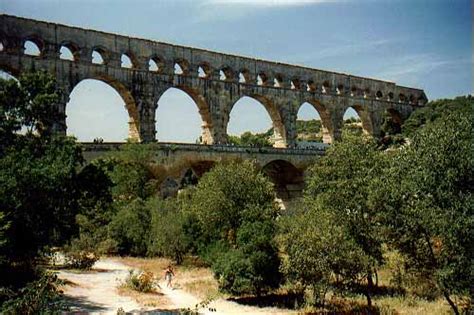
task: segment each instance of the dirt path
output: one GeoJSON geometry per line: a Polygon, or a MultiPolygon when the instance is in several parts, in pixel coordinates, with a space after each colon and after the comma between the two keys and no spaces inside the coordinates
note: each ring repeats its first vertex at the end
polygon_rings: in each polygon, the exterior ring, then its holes
{"type": "Polygon", "coordinates": [[[121,281],[123,281],[128,274],[128,267],[111,259],[102,259],[94,265],[92,270],[87,272],[61,271],[58,274],[59,278],[66,280],[70,284],[64,287],[63,290],[67,300],[67,304],[71,306],[71,312],[75,314],[116,314],[119,307],[128,312],[139,313],[137,312],[147,310],[142,307],[130,297],[120,296],[117,291],[117,287],[121,281]]]}
{"type": "MultiPolygon", "coordinates": [[[[179,309],[190,309],[195,310],[197,305],[201,302],[198,298],[182,290],[178,284],[175,288],[167,288],[164,281],[160,282],[161,291],[170,303],[160,311],[171,310],[168,312],[161,312],[156,308],[140,306],[135,300],[130,297],[122,296],[118,295],[117,286],[124,280],[128,274],[130,267],[112,258],[105,258],[98,261],[94,266],[92,270],[88,272],[60,271],[58,275],[61,279],[67,280],[70,284],[63,288],[68,303],[71,307],[71,313],[78,314],[116,314],[118,309],[122,307],[124,311],[134,314],[146,313],[149,314],[170,314],[179,309]]],[[[295,312],[270,307],[262,308],[238,304],[221,298],[212,302],[205,307],[198,307],[199,313],[212,315],[223,314],[296,314],[295,312]]]]}
{"type": "MultiPolygon", "coordinates": [[[[199,314],[211,315],[230,314],[264,314],[281,315],[296,314],[296,312],[270,307],[266,307],[262,308],[251,306],[242,305],[237,303],[220,298],[210,302],[207,306],[203,307],[201,306],[197,307],[199,314]]],[[[176,288],[167,288],[165,281],[159,283],[162,292],[168,298],[175,308],[181,309],[183,308],[187,308],[195,310],[197,305],[201,302],[198,298],[190,294],[179,288],[179,284],[176,288]]]]}

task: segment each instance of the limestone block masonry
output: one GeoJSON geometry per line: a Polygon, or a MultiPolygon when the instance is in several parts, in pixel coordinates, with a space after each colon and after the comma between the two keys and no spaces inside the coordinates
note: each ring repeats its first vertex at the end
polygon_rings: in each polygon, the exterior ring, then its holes
{"type": "Polygon", "coordinates": [[[425,105],[428,100],[423,90],[399,86],[395,83],[305,67],[227,54],[201,49],[130,37],[53,23],[17,17],[3,14],[0,18],[0,69],[16,76],[28,71],[43,70],[54,74],[62,94],[61,102],[56,105],[59,112],[65,115],[54,125],[57,132],[66,134],[66,105],[75,86],[84,79],[96,79],[104,81],[116,89],[125,102],[129,117],[129,137],[142,142],[155,142],[155,113],[160,96],[170,87],[179,88],[189,95],[197,104],[202,120],[202,144],[227,143],[227,126],[233,105],[243,96],[249,96],[262,103],[273,120],[275,147],[294,147],[296,140],[296,119],[299,108],[305,101],[313,105],[321,116],[324,142],[329,143],[339,138],[345,110],[349,107],[355,108],[361,118],[364,132],[375,137],[379,136],[383,117],[387,112],[400,122],[406,119],[414,110],[425,105]],[[39,56],[25,55],[25,41],[32,41],[39,49],[39,56]],[[62,46],[68,48],[73,56],[73,60],[64,60],[59,57],[62,46]],[[131,67],[123,67],[121,61],[123,54],[131,60],[131,67]],[[93,63],[92,53],[102,56],[102,64],[93,63]]]}

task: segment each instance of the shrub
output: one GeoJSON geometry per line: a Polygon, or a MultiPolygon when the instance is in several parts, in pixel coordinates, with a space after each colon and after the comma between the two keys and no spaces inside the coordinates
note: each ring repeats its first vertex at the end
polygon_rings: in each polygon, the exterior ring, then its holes
{"type": "Polygon", "coordinates": [[[147,251],[148,236],[150,229],[150,210],[144,201],[140,199],[135,199],[135,200],[125,203],[119,207],[119,210],[109,225],[109,237],[116,242],[118,254],[133,255],[145,255],[147,251]]]}
{"type": "Polygon", "coordinates": [[[133,270],[129,270],[129,274],[125,280],[123,286],[131,289],[137,291],[146,293],[154,291],[158,285],[153,275],[153,273],[149,272],[136,272],[133,270]]]}
{"type": "Polygon", "coordinates": [[[70,268],[77,269],[83,269],[87,270],[91,269],[97,260],[99,260],[99,256],[92,252],[84,251],[72,251],[67,253],[66,254],[66,266],[70,268]]]}
{"type": "Polygon", "coordinates": [[[188,248],[188,242],[185,234],[184,233],[183,226],[185,218],[183,212],[179,209],[175,199],[169,199],[169,200],[158,202],[155,200],[151,201],[152,207],[151,216],[150,239],[148,247],[148,254],[168,257],[175,260],[177,264],[181,264],[188,248]]]}
{"type": "Polygon", "coordinates": [[[220,290],[236,294],[259,294],[273,287],[277,287],[280,281],[279,260],[273,239],[275,235],[275,219],[278,213],[274,203],[275,195],[270,181],[260,173],[256,169],[250,162],[219,164],[203,176],[190,200],[190,211],[200,225],[199,229],[192,229],[192,232],[202,232],[197,238],[201,243],[198,248],[203,259],[210,264],[219,283],[220,290]]]}
{"type": "Polygon", "coordinates": [[[67,310],[67,308],[62,301],[61,297],[61,293],[57,286],[61,284],[61,282],[55,274],[46,272],[36,281],[31,282],[21,289],[8,300],[1,305],[2,314],[23,314],[27,315],[32,314],[59,314],[63,311],[67,310]]]}

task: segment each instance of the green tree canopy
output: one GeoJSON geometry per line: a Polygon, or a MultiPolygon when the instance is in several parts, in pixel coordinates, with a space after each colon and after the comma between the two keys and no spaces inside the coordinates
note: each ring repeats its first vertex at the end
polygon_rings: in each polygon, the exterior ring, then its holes
{"type": "Polygon", "coordinates": [[[275,219],[278,212],[274,202],[275,194],[270,181],[249,162],[233,162],[219,164],[202,177],[191,197],[190,204],[190,210],[199,222],[201,237],[201,253],[205,253],[218,279],[221,290],[235,294],[252,293],[258,293],[271,287],[275,287],[280,282],[279,271],[279,261],[275,244],[273,240],[275,233],[275,219]]]}
{"type": "Polygon", "coordinates": [[[375,189],[373,204],[379,204],[384,211],[389,242],[407,257],[411,267],[431,278],[456,312],[459,313],[451,297],[452,294],[468,294],[474,280],[472,270],[474,270],[474,201],[472,193],[474,186],[474,150],[473,143],[474,101],[469,98],[459,98],[451,102],[443,101],[435,102],[433,114],[420,129],[413,134],[411,144],[399,150],[393,159],[382,180],[384,184],[375,189]]]}

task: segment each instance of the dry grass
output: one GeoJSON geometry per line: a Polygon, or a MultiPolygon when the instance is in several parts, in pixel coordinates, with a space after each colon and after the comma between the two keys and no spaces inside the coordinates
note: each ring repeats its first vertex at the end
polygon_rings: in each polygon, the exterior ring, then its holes
{"type": "MultiPolygon", "coordinates": [[[[174,271],[176,276],[174,280],[174,285],[195,296],[200,299],[205,299],[216,296],[218,293],[218,287],[217,282],[214,278],[210,269],[200,266],[196,260],[187,258],[181,266],[174,266],[174,271]]],[[[165,270],[168,265],[172,264],[171,260],[163,258],[148,258],[122,257],[116,259],[120,261],[120,262],[135,269],[139,269],[144,271],[151,272],[159,279],[163,279],[165,270]]]]}
{"type": "Polygon", "coordinates": [[[305,314],[339,314],[343,315],[356,314],[393,315],[443,315],[452,313],[450,307],[444,300],[440,299],[433,301],[428,301],[421,299],[398,297],[377,297],[373,298],[373,307],[369,310],[365,297],[359,296],[361,297],[342,298],[338,297],[334,297],[328,300],[324,310],[312,307],[306,307],[301,311],[305,314]]]}
{"type": "MultiPolygon", "coordinates": [[[[390,315],[422,315],[429,314],[438,315],[451,314],[451,310],[449,306],[442,297],[433,301],[428,301],[423,299],[407,296],[397,296],[379,295],[373,297],[373,303],[374,307],[370,310],[366,307],[367,304],[365,296],[361,296],[344,297],[346,298],[335,297],[329,298],[326,310],[338,314],[366,314],[369,310],[371,314],[390,315]]],[[[217,282],[214,278],[210,269],[200,266],[195,260],[187,259],[182,266],[175,266],[175,285],[179,287],[202,300],[219,295],[217,282]]],[[[151,272],[159,278],[163,278],[165,269],[172,262],[168,259],[160,258],[142,258],[124,257],[117,260],[133,268],[151,272]]],[[[381,269],[378,274],[380,286],[390,286],[391,271],[387,269],[381,269]]],[[[321,314],[324,310],[309,307],[299,310],[306,314],[321,314]]],[[[134,298],[141,298],[147,301],[146,299],[156,299],[156,295],[147,296],[136,292],[132,292],[134,298]]]]}
{"type": "Polygon", "coordinates": [[[117,288],[119,294],[123,296],[127,296],[132,298],[141,305],[149,307],[170,308],[171,304],[169,300],[161,293],[158,292],[148,293],[139,292],[131,289],[124,286],[121,286],[117,288]]]}

